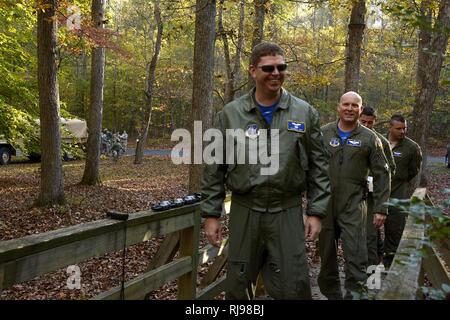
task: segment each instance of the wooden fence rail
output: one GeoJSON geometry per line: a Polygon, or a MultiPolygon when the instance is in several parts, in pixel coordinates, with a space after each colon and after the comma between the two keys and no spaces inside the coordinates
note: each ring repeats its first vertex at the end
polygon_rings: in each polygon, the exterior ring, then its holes
{"type": "MultiPolygon", "coordinates": [[[[217,279],[221,268],[213,268],[208,276],[213,282],[204,282],[200,291],[197,292],[197,267],[218,257],[219,249],[210,245],[198,250],[200,229],[200,205],[196,204],[162,212],[144,211],[132,214],[127,222],[107,219],[82,224],[40,234],[0,242],[0,291],[15,284],[29,280],[43,274],[111,252],[122,250],[126,239],[126,247],[157,237],[180,231],[181,233],[178,258],[138,276],[124,284],[124,299],[142,299],[150,292],[170,281],[178,279],[178,299],[212,299],[224,290],[226,276],[217,279]]],[[[409,215],[400,245],[389,273],[382,283],[382,287],[375,299],[419,299],[424,271],[435,288],[440,288],[443,283],[450,285],[448,269],[449,261],[444,261],[449,252],[442,252],[442,244],[437,249],[433,244],[424,248],[426,229],[424,223],[417,223],[417,216],[409,215]],[[423,248],[426,253],[423,257],[420,253],[423,248]]],[[[92,299],[99,300],[120,299],[121,286],[100,294],[92,299]]],[[[413,196],[421,201],[425,201],[426,189],[417,189],[413,196]]],[[[225,203],[226,214],[229,212],[230,199],[228,196],[225,203]]],[[[419,220],[425,221],[424,213],[419,220]]],[[[226,256],[226,250],[219,251],[226,256]]]]}
{"type": "MultiPolygon", "coordinates": [[[[182,278],[186,276],[180,288],[179,296],[186,297],[194,292],[192,287],[196,280],[196,272],[192,273],[191,270],[196,270],[198,259],[193,253],[198,251],[198,239],[200,223],[199,204],[196,204],[162,212],[144,211],[131,214],[128,221],[121,221],[106,219],[82,224],[40,234],[27,236],[22,238],[0,242],[0,290],[7,288],[14,284],[29,280],[42,274],[84,261],[88,259],[101,256],[109,252],[117,251],[123,248],[125,236],[124,228],[126,227],[126,247],[152,238],[183,230],[182,248],[179,259],[161,269],[162,274],[169,273],[168,279],[176,275],[182,278]]],[[[159,282],[147,274],[142,276],[147,288],[152,286],[149,282],[159,282]]],[[[204,250],[203,255],[208,254],[204,250]]]]}
{"type": "MultiPolygon", "coordinates": [[[[0,242],[0,291],[16,284],[32,279],[45,273],[53,271],[116,251],[123,250],[125,238],[127,247],[157,237],[181,231],[179,254],[178,258],[155,269],[141,275],[125,283],[124,288],[125,299],[142,299],[148,293],[173,280],[178,278],[178,299],[194,299],[198,296],[196,292],[197,282],[197,267],[213,259],[218,255],[219,249],[210,245],[198,250],[200,229],[200,204],[195,204],[162,212],[144,211],[128,215],[130,220],[124,221],[106,219],[85,223],[65,228],[26,237],[0,242]]],[[[222,291],[224,279],[220,279],[202,290],[199,294],[202,299],[211,299],[222,291]]],[[[110,299],[120,299],[120,285],[93,298],[97,300],[110,299]]]]}
{"type": "MultiPolygon", "coordinates": [[[[428,278],[432,283],[433,287],[437,288],[441,288],[442,284],[450,285],[450,278],[445,264],[448,265],[449,261],[443,261],[435,248],[434,242],[425,241],[427,234],[427,218],[425,212],[418,215],[409,215],[406,224],[404,232],[395,257],[386,277],[382,283],[381,291],[376,296],[376,300],[411,300],[422,299],[421,288],[423,284],[423,276],[425,272],[428,278]]],[[[426,202],[426,188],[416,189],[412,197],[413,202],[415,201],[426,202]]]]}

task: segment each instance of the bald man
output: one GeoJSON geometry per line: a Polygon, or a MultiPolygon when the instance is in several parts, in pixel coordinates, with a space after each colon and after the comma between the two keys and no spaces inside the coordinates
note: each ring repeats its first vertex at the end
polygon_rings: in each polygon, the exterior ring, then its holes
{"type": "Polygon", "coordinates": [[[383,225],[387,212],[387,207],[383,204],[389,199],[390,187],[390,170],[383,149],[382,143],[375,133],[359,124],[358,120],[362,110],[362,98],[355,92],[347,92],[341,98],[337,108],[339,119],[322,127],[325,145],[329,154],[329,172],[332,196],[328,206],[327,214],[322,223],[322,230],[319,236],[319,248],[321,260],[321,268],[318,281],[321,292],[329,299],[343,299],[340,283],[337,259],[338,238],[342,240],[343,250],[345,261],[345,299],[351,299],[355,297],[354,293],[361,294],[365,289],[367,277],[366,273],[367,263],[366,231],[367,207],[367,177],[372,171],[373,181],[373,224],[377,229],[383,225]]]}

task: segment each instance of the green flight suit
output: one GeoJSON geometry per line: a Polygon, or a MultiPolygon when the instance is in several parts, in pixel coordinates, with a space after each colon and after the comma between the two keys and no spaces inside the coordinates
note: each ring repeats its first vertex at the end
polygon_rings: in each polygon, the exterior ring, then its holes
{"type": "Polygon", "coordinates": [[[205,165],[201,181],[202,192],[206,199],[201,205],[202,217],[214,216],[220,217],[225,196],[225,183],[232,192],[232,201],[229,224],[229,255],[227,272],[226,299],[251,299],[254,295],[254,287],[260,270],[262,270],[264,283],[269,295],[276,299],[311,299],[310,281],[305,246],[301,193],[305,192],[308,200],[306,215],[325,216],[328,202],[330,198],[330,184],[327,172],[328,166],[320,128],[318,112],[308,104],[282,89],[281,97],[270,126],[265,121],[254,101],[254,90],[226,105],[218,115],[216,126],[226,136],[226,129],[242,129],[247,133],[244,140],[233,137],[234,146],[248,147],[251,139],[256,139],[270,151],[274,141],[269,139],[265,142],[258,133],[263,129],[274,132],[279,131],[279,158],[279,169],[273,175],[262,175],[260,169],[267,166],[258,161],[257,164],[249,164],[247,156],[245,164],[215,164],[205,165]]]}
{"type": "MultiPolygon", "coordinates": [[[[400,199],[408,199],[410,196],[408,192],[410,182],[416,177],[420,170],[422,163],[422,153],[419,145],[407,137],[398,142],[392,150],[396,166],[396,170],[391,183],[392,184],[390,197],[400,199]]],[[[385,230],[384,255],[383,262],[386,268],[390,267],[401,239],[406,222],[407,212],[403,212],[393,207],[389,207],[389,214],[385,222],[385,230]]]]}
{"type": "MultiPolygon", "coordinates": [[[[378,265],[380,261],[379,256],[383,254],[383,243],[381,237],[380,230],[375,228],[373,224],[373,208],[374,204],[372,192],[369,191],[368,195],[367,204],[367,240],[368,262],[368,266],[373,265],[378,265]]],[[[385,137],[376,131],[372,129],[376,134],[381,141],[383,145],[383,150],[390,168],[391,177],[393,177],[395,170],[395,162],[389,142],[385,137]]]]}
{"type": "Polygon", "coordinates": [[[330,155],[329,166],[329,172],[332,196],[328,208],[328,212],[323,222],[322,230],[319,236],[319,249],[321,260],[321,269],[319,274],[318,283],[321,291],[328,299],[342,299],[337,259],[338,238],[342,239],[345,264],[345,298],[352,298],[351,292],[361,292],[362,286],[366,284],[367,250],[366,242],[367,210],[366,202],[367,192],[367,177],[371,171],[374,178],[374,190],[373,194],[374,206],[373,211],[379,213],[387,213],[387,209],[384,203],[388,199],[390,190],[390,175],[389,168],[384,155],[381,142],[372,131],[359,124],[352,132],[343,146],[338,131],[337,122],[322,126],[324,142],[330,155]]]}

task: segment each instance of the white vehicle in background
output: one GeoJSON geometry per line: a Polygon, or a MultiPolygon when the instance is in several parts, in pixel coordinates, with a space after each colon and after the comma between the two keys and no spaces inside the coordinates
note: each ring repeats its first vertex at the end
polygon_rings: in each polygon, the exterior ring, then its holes
{"type": "MultiPolygon", "coordinates": [[[[82,150],[85,150],[88,134],[86,121],[79,119],[70,119],[60,118],[62,129],[61,143],[72,143],[74,142],[79,145],[82,150]]],[[[41,155],[36,153],[26,154],[24,151],[22,138],[15,141],[8,140],[2,135],[0,135],[0,165],[6,165],[10,163],[13,156],[20,157],[27,157],[31,160],[39,160],[41,155]]],[[[70,154],[65,153],[62,157],[66,160],[73,158],[70,154]]],[[[35,119],[36,125],[40,125],[39,119],[35,119]]]]}
{"type": "Polygon", "coordinates": [[[25,156],[17,145],[14,145],[4,138],[3,134],[1,137],[0,135],[0,165],[6,165],[10,163],[12,156],[18,156],[16,157],[25,156]]]}

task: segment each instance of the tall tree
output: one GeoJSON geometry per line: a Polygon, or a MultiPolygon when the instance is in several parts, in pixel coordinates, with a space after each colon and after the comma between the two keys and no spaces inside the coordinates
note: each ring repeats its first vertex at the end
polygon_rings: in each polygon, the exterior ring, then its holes
{"type": "MultiPolygon", "coordinates": [[[[88,185],[96,185],[101,183],[100,175],[99,171],[101,134],[103,106],[104,75],[105,67],[105,48],[101,44],[97,44],[92,48],[91,69],[90,109],[89,107],[88,128],[89,132],[87,146],[87,151],[85,169],[81,183],[88,185]]],[[[105,0],[92,0],[91,12],[92,22],[97,31],[104,29],[104,20],[105,0]]]]}
{"type": "Polygon", "coordinates": [[[238,41],[236,47],[236,53],[234,59],[234,64],[232,67],[230,49],[229,51],[228,32],[224,29],[223,22],[223,18],[224,4],[225,0],[220,0],[219,14],[218,21],[218,33],[222,38],[224,48],[225,64],[226,62],[227,81],[225,87],[225,93],[224,102],[225,104],[234,100],[235,94],[239,89],[235,87],[240,77],[240,67],[243,47],[244,41],[244,30],[245,8],[245,0],[240,0],[240,8],[239,21],[238,36],[237,34],[238,41]]]}
{"type": "Polygon", "coordinates": [[[346,45],[345,81],[345,92],[350,91],[354,91],[358,92],[360,80],[360,71],[362,47],[365,25],[366,4],[365,0],[354,0],[350,18],[350,22],[348,26],[348,39],[346,45]]]}
{"type": "Polygon", "coordinates": [[[148,136],[149,127],[151,123],[152,113],[152,101],[154,94],[154,88],[156,76],[156,68],[160,53],[163,33],[163,22],[161,17],[160,2],[159,0],[155,0],[154,5],[154,17],[156,21],[157,25],[157,32],[153,55],[151,61],[148,71],[147,80],[147,89],[145,92],[145,116],[143,126],[143,130],[137,143],[134,164],[141,164],[142,162],[144,151],[148,136]]]}
{"type": "Polygon", "coordinates": [[[75,104],[76,108],[75,111],[81,118],[86,118],[87,112],[87,102],[86,104],[87,96],[87,88],[88,78],[87,65],[88,59],[87,54],[83,51],[76,57],[75,76],[75,104]]]}
{"type": "MultiPolygon", "coordinates": [[[[423,161],[422,168],[426,168],[427,156],[427,139],[430,127],[430,119],[436,97],[438,93],[440,73],[444,62],[448,41],[450,26],[450,0],[441,0],[439,3],[439,13],[433,24],[433,15],[432,11],[431,0],[424,0],[421,5],[421,16],[425,18],[420,25],[418,52],[418,64],[416,80],[418,91],[416,95],[412,119],[414,119],[411,126],[411,136],[421,147],[423,154],[423,161]]],[[[426,170],[422,170],[420,184],[426,186],[427,182],[426,175],[426,170]]]]}
{"type": "MultiPolygon", "coordinates": [[[[257,44],[261,43],[264,37],[264,25],[265,19],[266,7],[270,0],[254,0],[253,3],[254,3],[253,28],[252,40],[251,49],[257,45],[257,44]]],[[[254,80],[249,73],[248,78],[247,90],[253,89],[254,84],[254,80]]]]}
{"type": "Polygon", "coordinates": [[[41,148],[41,173],[40,194],[37,200],[37,205],[43,205],[62,204],[65,202],[64,191],[64,182],[62,169],[60,128],[59,103],[59,93],[57,71],[57,25],[56,12],[58,0],[44,0],[38,11],[37,31],[38,55],[38,78],[39,98],[41,146],[46,146],[41,148]]]}
{"type": "MultiPolygon", "coordinates": [[[[214,47],[216,34],[215,29],[216,0],[196,0],[196,7],[195,29],[194,48],[193,75],[192,109],[191,118],[191,135],[193,138],[194,128],[194,121],[202,121],[203,131],[212,126],[213,102],[213,86],[214,64],[214,47]]],[[[189,176],[189,192],[200,191],[200,177],[202,166],[197,164],[190,165],[189,176]]],[[[192,151],[190,155],[195,155],[192,151]]]]}

